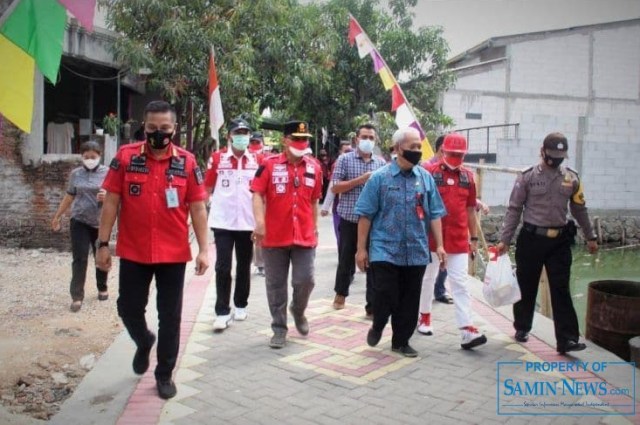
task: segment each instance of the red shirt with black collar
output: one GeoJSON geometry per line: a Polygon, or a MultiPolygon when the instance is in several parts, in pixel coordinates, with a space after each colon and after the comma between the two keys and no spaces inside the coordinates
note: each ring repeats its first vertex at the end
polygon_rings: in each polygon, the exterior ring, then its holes
{"type": "Polygon", "coordinates": [[[189,262],[192,258],[188,236],[189,203],[203,201],[208,197],[204,185],[204,176],[197,164],[194,155],[172,143],[164,156],[157,158],[150,154],[146,141],[122,146],[111,163],[109,171],[102,186],[107,191],[120,195],[120,207],[116,255],[128,260],[145,264],[189,262]]]}
{"type": "MultiPolygon", "coordinates": [[[[424,163],[423,167],[432,174],[437,187],[445,206],[447,213],[442,219],[443,246],[446,252],[452,254],[469,253],[469,245],[468,208],[476,206],[476,186],[472,172],[462,166],[455,170],[450,169],[441,159],[434,163],[424,163]]],[[[430,236],[430,251],[436,251],[436,244],[430,236]]]]}
{"type": "Polygon", "coordinates": [[[290,163],[284,153],[275,156],[265,158],[251,183],[251,191],[263,195],[265,199],[265,236],[262,243],[263,247],[285,247],[290,246],[315,247],[317,243],[316,227],[314,222],[313,209],[322,195],[322,169],[315,159],[303,156],[299,162],[295,164],[290,163]]]}

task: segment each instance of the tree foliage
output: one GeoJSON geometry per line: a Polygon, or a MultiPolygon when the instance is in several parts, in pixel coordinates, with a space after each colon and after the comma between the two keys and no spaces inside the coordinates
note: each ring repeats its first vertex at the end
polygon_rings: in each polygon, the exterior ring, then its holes
{"type": "Polygon", "coordinates": [[[355,48],[347,43],[348,13],[357,18],[395,74],[426,129],[444,122],[437,108],[438,95],[452,84],[452,76],[446,69],[447,45],[439,28],[413,28],[411,10],[417,0],[390,0],[388,4],[390,12],[380,6],[376,0],[332,0],[302,5],[295,0],[100,0],[100,4],[107,9],[107,22],[111,29],[122,34],[114,46],[115,57],[126,67],[151,70],[147,85],[175,104],[181,117],[194,111],[195,148],[205,155],[204,142],[207,133],[208,83],[208,62],[210,47],[214,46],[223,107],[227,119],[246,113],[255,121],[259,120],[259,112],[268,107],[279,117],[293,117],[309,121],[313,128],[325,127],[339,135],[345,135],[354,128],[356,117],[390,110],[390,92],[386,92],[374,71],[370,58],[360,59],[355,48]]]}

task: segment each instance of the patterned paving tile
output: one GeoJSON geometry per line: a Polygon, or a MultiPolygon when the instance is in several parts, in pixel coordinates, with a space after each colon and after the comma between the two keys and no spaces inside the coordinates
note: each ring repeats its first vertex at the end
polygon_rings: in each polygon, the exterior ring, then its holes
{"type": "MultiPolygon", "coordinates": [[[[289,341],[309,347],[306,351],[281,358],[283,362],[335,378],[362,385],[366,384],[387,374],[415,362],[417,358],[411,359],[390,353],[389,351],[370,347],[366,344],[366,337],[371,322],[364,319],[361,308],[351,307],[335,311],[331,306],[331,300],[325,299],[311,301],[306,313],[309,320],[311,331],[307,337],[302,337],[292,330],[289,341]]],[[[381,340],[380,345],[384,345],[390,339],[388,335],[381,340]]],[[[267,334],[271,331],[262,331],[260,333],[267,334]]],[[[386,328],[387,334],[391,331],[386,328]]]]}

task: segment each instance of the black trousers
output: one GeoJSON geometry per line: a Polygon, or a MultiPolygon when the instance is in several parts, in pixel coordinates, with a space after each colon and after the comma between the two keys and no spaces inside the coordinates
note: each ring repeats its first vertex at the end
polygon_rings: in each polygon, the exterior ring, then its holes
{"type": "MultiPolygon", "coordinates": [[[[98,229],[71,218],[70,223],[70,233],[72,252],[72,276],[70,286],[70,293],[73,301],[82,301],[84,298],[84,289],[88,264],[89,249],[91,249],[94,257],[96,252],[95,243],[98,236],[98,229]]],[[[98,291],[102,292],[107,291],[107,272],[101,270],[96,267],[95,272],[96,280],[98,291]]]]}
{"type": "Polygon", "coordinates": [[[426,266],[399,266],[386,262],[371,262],[370,267],[376,296],[373,307],[373,328],[378,331],[382,331],[386,325],[390,315],[392,330],[392,348],[405,346],[414,332],[417,324],[421,288],[426,266]]]}
{"type": "MultiPolygon", "coordinates": [[[[341,218],[339,226],[340,235],[338,248],[339,260],[338,266],[336,272],[335,284],[334,289],[337,295],[342,295],[346,297],[349,295],[349,288],[353,280],[355,272],[355,256],[357,249],[357,224],[341,218]]],[[[366,302],[365,309],[367,313],[371,313],[373,308],[375,292],[370,270],[366,271],[366,302]]]]}
{"type": "Polygon", "coordinates": [[[516,272],[522,296],[520,301],[514,304],[513,309],[515,329],[527,332],[531,330],[540,276],[543,265],[546,269],[549,282],[555,332],[557,343],[561,346],[569,340],[579,340],[579,327],[569,288],[572,255],[570,247],[570,238],[565,231],[557,238],[550,238],[533,234],[522,229],[517,238],[515,255],[517,268],[516,272]]]}
{"type": "Polygon", "coordinates": [[[159,325],[158,332],[156,379],[170,379],[176,364],[179,348],[184,279],[186,263],[141,264],[120,258],[119,295],[117,302],[118,313],[131,337],[138,347],[143,346],[147,343],[149,332],[145,316],[148,300],[151,280],[155,277],[157,294],[156,299],[159,325]]]}
{"type": "Polygon", "coordinates": [[[232,280],[231,274],[232,262],[232,258],[235,244],[236,262],[236,274],[234,298],[234,305],[239,308],[245,308],[248,303],[248,299],[250,292],[250,270],[253,251],[253,243],[251,239],[251,231],[234,231],[222,229],[212,229],[214,233],[216,249],[216,262],[215,266],[216,278],[216,286],[217,298],[215,308],[216,315],[226,315],[230,314],[230,299],[232,280]]]}

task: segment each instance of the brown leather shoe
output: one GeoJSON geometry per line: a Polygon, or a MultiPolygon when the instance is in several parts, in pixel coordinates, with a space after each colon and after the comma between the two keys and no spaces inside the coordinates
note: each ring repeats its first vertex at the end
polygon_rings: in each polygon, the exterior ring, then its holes
{"type": "Polygon", "coordinates": [[[345,299],[346,297],[342,295],[336,295],[334,299],[333,306],[333,307],[335,310],[339,310],[344,309],[345,305],[345,299]]]}

